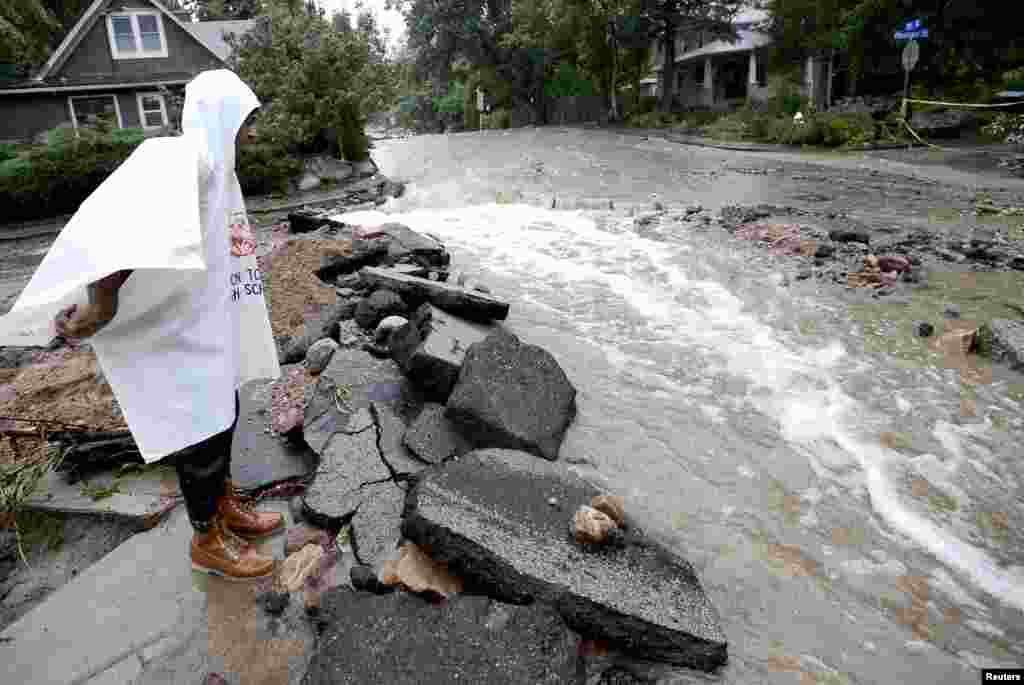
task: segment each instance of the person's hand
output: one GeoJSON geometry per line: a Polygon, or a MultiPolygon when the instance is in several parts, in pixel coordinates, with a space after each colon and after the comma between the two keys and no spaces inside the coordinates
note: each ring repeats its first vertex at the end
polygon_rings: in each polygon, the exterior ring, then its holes
{"type": "Polygon", "coordinates": [[[94,335],[108,323],[112,317],[106,317],[96,306],[89,304],[83,305],[72,305],[62,310],[55,318],[55,324],[57,335],[69,341],[86,339],[94,335]]]}

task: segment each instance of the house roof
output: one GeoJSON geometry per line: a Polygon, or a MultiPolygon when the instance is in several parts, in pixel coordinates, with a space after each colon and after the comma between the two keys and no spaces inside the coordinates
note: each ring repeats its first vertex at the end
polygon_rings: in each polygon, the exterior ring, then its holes
{"type": "Polygon", "coordinates": [[[0,85],[0,94],[7,95],[99,90],[109,91],[121,88],[130,88],[185,85],[195,77],[193,73],[178,72],[174,73],[163,73],[156,77],[151,76],[128,78],[121,78],[112,83],[109,76],[45,81],[27,80],[6,82],[0,85]]]}
{"type": "Polygon", "coordinates": [[[739,37],[737,42],[733,43],[725,40],[716,40],[697,49],[686,52],[676,58],[676,63],[684,62],[697,58],[712,55],[751,51],[757,48],[766,46],[772,43],[772,37],[767,34],[755,31],[741,29],[737,31],[739,37]]]}
{"type": "Polygon", "coordinates": [[[225,35],[241,36],[250,31],[257,24],[256,19],[244,20],[212,21],[184,24],[187,30],[222,60],[226,61],[230,57],[231,49],[225,39],[225,35]]]}
{"type": "MultiPolygon", "coordinates": [[[[100,10],[105,6],[108,0],[94,0],[73,27],[39,72],[33,77],[33,81],[43,81],[54,74],[67,60],[99,18],[101,14],[100,10]]],[[[188,28],[190,24],[183,22],[158,0],[143,0],[149,3],[162,13],[165,19],[169,20],[190,34],[194,35],[188,28]]],[[[219,58],[217,52],[201,39],[197,41],[213,54],[219,58]]]]}

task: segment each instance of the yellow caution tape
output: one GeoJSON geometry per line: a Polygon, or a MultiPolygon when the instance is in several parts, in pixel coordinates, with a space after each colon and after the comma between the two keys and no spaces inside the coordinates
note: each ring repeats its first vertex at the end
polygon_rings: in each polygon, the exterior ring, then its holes
{"type": "Polygon", "coordinates": [[[905,118],[901,120],[904,125],[914,138],[924,145],[928,146],[928,147],[945,151],[946,149],[923,140],[917,133],[910,125],[908,121],[905,118]]]}
{"type": "Polygon", "coordinates": [[[905,99],[905,102],[923,104],[947,106],[972,107],[981,108],[994,108],[1015,106],[1024,104],[1024,99],[1016,102],[1007,103],[989,104],[961,103],[910,99],[905,99]]]}

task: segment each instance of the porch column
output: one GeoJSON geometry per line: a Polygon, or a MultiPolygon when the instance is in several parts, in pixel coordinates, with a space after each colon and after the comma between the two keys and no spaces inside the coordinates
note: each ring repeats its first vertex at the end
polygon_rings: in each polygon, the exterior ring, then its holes
{"type": "Polygon", "coordinates": [[[749,57],[748,80],[748,85],[751,87],[756,87],[758,83],[757,78],[757,58],[755,50],[751,50],[749,57]]]}
{"type": "Polygon", "coordinates": [[[814,82],[814,61],[813,57],[807,57],[805,65],[805,83],[807,91],[806,97],[813,102],[815,85],[814,82]]]}
{"type": "Polygon", "coordinates": [[[714,73],[711,56],[710,56],[705,59],[704,68],[704,92],[705,104],[711,107],[714,103],[714,73]]]}

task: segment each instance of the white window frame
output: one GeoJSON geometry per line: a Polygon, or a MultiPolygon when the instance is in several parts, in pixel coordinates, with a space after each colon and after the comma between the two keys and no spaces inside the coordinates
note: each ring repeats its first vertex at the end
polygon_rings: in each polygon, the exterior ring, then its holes
{"type": "Polygon", "coordinates": [[[136,95],[139,112],[140,124],[143,129],[147,131],[153,131],[163,129],[169,125],[169,120],[166,101],[162,93],[156,91],[151,92],[141,92],[136,95]],[[147,126],[143,101],[144,97],[154,97],[159,99],[161,106],[161,110],[163,122],[160,126],[147,126]]]}
{"type": "Polygon", "coordinates": [[[122,113],[120,108],[119,99],[116,94],[108,94],[110,95],[99,94],[95,95],[81,95],[68,97],[68,104],[74,129],[77,133],[79,129],[79,124],[75,110],[73,101],[76,99],[92,99],[100,97],[109,97],[113,99],[117,118],[117,123],[119,130],[124,128],[122,113]]]}
{"type": "Polygon", "coordinates": [[[163,22],[163,18],[159,12],[146,10],[127,10],[122,12],[116,12],[107,15],[108,39],[112,58],[116,60],[135,59],[168,58],[168,46],[163,22]],[[142,40],[138,19],[141,14],[155,17],[161,41],[161,51],[143,51],[142,40]],[[135,52],[122,52],[118,50],[113,21],[114,17],[129,17],[137,47],[135,52]]]}

